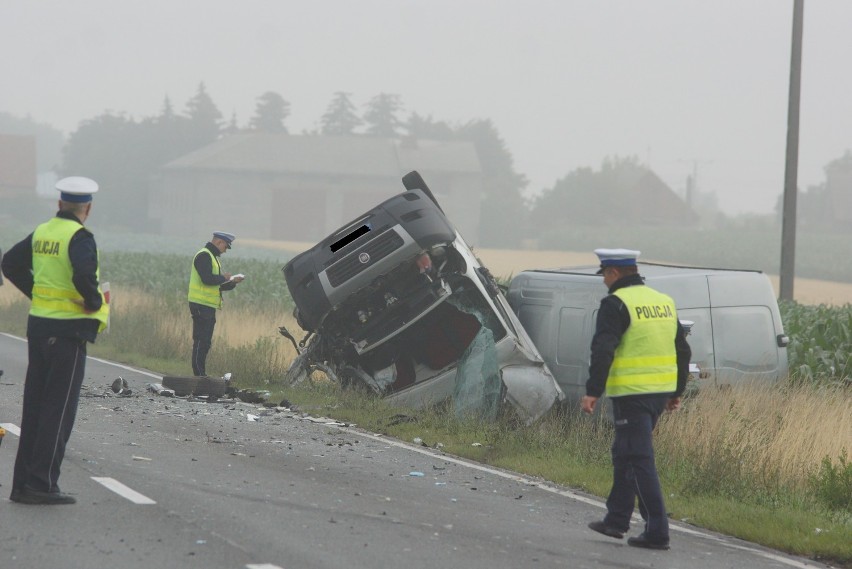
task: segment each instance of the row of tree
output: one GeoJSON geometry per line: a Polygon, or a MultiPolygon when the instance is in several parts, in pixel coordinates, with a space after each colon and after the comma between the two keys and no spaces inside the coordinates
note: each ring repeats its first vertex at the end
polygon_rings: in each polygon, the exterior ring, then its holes
{"type": "MultiPolygon", "coordinates": [[[[147,228],[147,195],[152,179],[164,164],[215,141],[221,135],[242,132],[288,133],[285,121],[290,114],[290,105],[279,93],[267,92],[258,97],[254,114],[245,126],[239,127],[234,115],[226,125],[220,112],[202,82],[182,113],[176,113],[169,98],[165,99],[158,115],[137,120],[122,114],[106,113],[82,122],[70,136],[66,145],[60,175],[86,172],[116,190],[99,198],[99,207],[106,211],[115,225],[143,231],[147,228]]],[[[348,93],[336,92],[319,122],[319,130],[305,134],[373,136],[396,138],[407,136],[443,140],[466,140],[475,144],[483,172],[484,189],[480,241],[495,246],[517,245],[523,231],[523,219],[507,225],[507,214],[524,217],[526,209],[522,193],[527,184],[526,178],[515,170],[512,156],[492,122],[486,119],[478,119],[459,124],[451,124],[414,113],[402,119],[403,105],[399,95],[381,93],[370,100],[362,117],[358,115],[348,93]]]]}

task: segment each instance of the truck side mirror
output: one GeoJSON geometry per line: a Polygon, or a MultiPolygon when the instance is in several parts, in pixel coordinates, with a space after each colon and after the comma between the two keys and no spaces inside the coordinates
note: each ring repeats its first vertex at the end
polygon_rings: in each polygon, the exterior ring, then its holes
{"type": "Polygon", "coordinates": [[[777,343],[778,347],[787,347],[789,343],[789,338],[787,335],[783,334],[778,334],[776,340],[777,338],[777,343]]]}

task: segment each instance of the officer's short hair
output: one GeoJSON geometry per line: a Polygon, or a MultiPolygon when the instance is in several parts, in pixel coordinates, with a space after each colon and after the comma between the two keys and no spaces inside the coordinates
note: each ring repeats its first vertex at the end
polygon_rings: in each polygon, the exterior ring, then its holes
{"type": "Polygon", "coordinates": [[[68,212],[75,214],[83,213],[90,202],[81,203],[69,202],[60,200],[60,211],[68,212]]]}

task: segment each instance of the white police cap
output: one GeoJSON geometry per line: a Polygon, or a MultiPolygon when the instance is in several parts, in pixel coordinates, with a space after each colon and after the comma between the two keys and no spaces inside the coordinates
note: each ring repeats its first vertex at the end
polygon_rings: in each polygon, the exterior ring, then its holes
{"type": "Polygon", "coordinates": [[[61,179],[56,183],[55,188],[60,191],[60,198],[62,201],[76,203],[84,203],[92,201],[92,195],[98,191],[99,187],[95,181],[85,177],[74,176],[61,179]]]}
{"type": "Polygon", "coordinates": [[[226,242],[226,245],[229,250],[231,248],[231,244],[235,239],[235,235],[227,232],[217,231],[213,232],[213,238],[218,238],[226,242]]]}
{"type": "Polygon", "coordinates": [[[600,269],[596,274],[601,274],[604,268],[610,266],[631,266],[636,265],[638,257],[641,253],[641,251],[618,248],[620,249],[607,249],[601,248],[594,251],[600,260],[600,269]]]}

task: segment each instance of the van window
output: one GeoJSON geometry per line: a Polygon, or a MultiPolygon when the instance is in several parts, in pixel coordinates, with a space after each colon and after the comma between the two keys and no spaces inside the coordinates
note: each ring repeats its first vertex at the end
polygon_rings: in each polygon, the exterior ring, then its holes
{"type": "Polygon", "coordinates": [[[737,306],[710,309],[713,326],[716,361],[717,367],[721,369],[727,368],[745,371],[760,372],[768,372],[776,370],[778,366],[778,350],[774,340],[776,335],[771,310],[765,306],[737,306]]]}
{"type": "Polygon", "coordinates": [[[590,348],[590,342],[585,330],[585,320],[588,310],[581,308],[563,307],[560,311],[560,315],[556,351],[558,365],[577,366],[588,366],[588,358],[584,356],[590,348]]]}

